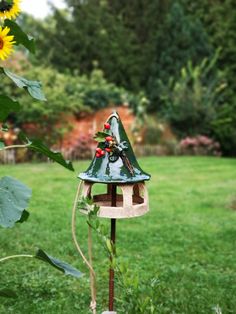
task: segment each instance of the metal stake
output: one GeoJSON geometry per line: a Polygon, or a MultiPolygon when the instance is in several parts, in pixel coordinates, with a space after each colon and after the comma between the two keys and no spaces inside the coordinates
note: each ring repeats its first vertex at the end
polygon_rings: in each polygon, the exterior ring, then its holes
{"type": "MultiPolygon", "coordinates": [[[[114,270],[111,265],[109,272],[109,311],[113,311],[114,303],[114,270]]],[[[111,231],[110,238],[113,245],[115,245],[116,235],[116,219],[111,219],[111,231]]],[[[111,187],[111,205],[112,207],[116,207],[116,194],[117,188],[115,184],[112,184],[111,187]]],[[[111,264],[112,262],[112,255],[110,258],[111,264]]]]}

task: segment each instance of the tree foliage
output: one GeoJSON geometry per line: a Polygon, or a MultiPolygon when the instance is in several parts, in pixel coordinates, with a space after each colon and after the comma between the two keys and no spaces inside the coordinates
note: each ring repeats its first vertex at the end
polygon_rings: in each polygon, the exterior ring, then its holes
{"type": "Polygon", "coordinates": [[[200,63],[202,59],[209,57],[213,54],[213,50],[209,42],[208,36],[199,19],[190,16],[186,14],[184,9],[178,2],[174,2],[167,15],[162,27],[162,31],[157,33],[155,40],[155,56],[154,56],[149,78],[147,89],[151,102],[150,110],[153,111],[160,109],[160,100],[159,93],[160,95],[159,83],[160,79],[165,85],[170,78],[176,79],[179,75],[180,70],[187,65],[190,60],[193,65],[200,63]]]}
{"type": "Polygon", "coordinates": [[[212,123],[216,118],[218,108],[222,106],[222,102],[227,85],[221,72],[219,70],[215,74],[214,68],[217,61],[218,54],[217,53],[213,59],[205,59],[198,65],[194,66],[190,60],[186,66],[181,69],[178,79],[170,78],[167,85],[164,85],[160,79],[159,82],[160,98],[163,102],[162,109],[163,114],[173,127],[177,133],[182,137],[190,135],[205,134],[212,135],[212,123]]]}
{"type": "MultiPolygon", "coordinates": [[[[200,0],[195,2],[188,0],[157,0],[149,1],[145,0],[129,1],[85,0],[87,1],[66,0],[67,9],[63,10],[54,9],[54,14],[41,23],[33,23],[28,16],[22,17],[22,23],[39,38],[38,45],[38,59],[40,63],[54,68],[61,72],[75,76],[79,73],[89,75],[94,68],[95,63],[103,72],[106,80],[134,92],[144,92],[149,100],[146,105],[147,111],[161,115],[163,102],[160,96],[160,80],[163,85],[168,85],[171,77],[178,84],[180,70],[191,62],[194,67],[200,65],[205,58],[212,59],[216,50],[220,47],[222,48],[217,61],[214,65],[214,73],[221,71],[227,80],[227,87],[224,92],[224,105],[217,107],[216,118],[226,115],[227,125],[231,131],[229,138],[233,137],[235,128],[233,119],[228,119],[228,113],[235,116],[236,85],[235,81],[236,63],[236,39],[235,34],[236,20],[235,5],[233,0],[219,1],[200,0]]],[[[211,132],[223,140],[221,129],[223,134],[225,124],[212,121],[212,127],[211,132]],[[217,124],[217,132],[215,128],[217,124]]],[[[106,98],[98,89],[88,93],[96,98],[103,104],[106,98]]],[[[227,150],[227,154],[231,154],[235,149],[235,145],[232,139],[227,150]]],[[[211,76],[212,84],[218,78],[211,76]]],[[[88,101],[89,106],[93,106],[93,101],[88,101]]]]}

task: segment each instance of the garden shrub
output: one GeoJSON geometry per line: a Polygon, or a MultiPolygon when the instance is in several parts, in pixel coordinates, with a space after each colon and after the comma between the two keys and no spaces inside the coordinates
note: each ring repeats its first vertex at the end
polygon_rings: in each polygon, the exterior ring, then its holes
{"type": "Polygon", "coordinates": [[[206,136],[202,135],[199,135],[195,137],[187,137],[181,140],[180,145],[181,150],[183,154],[192,155],[206,155],[221,156],[220,144],[212,139],[206,136]]]}
{"type": "Polygon", "coordinates": [[[217,107],[221,105],[223,92],[226,86],[224,79],[220,71],[215,70],[216,63],[219,51],[212,60],[207,59],[203,59],[199,65],[194,66],[190,60],[186,67],[182,68],[179,78],[175,80],[173,77],[170,78],[168,84],[164,86],[163,82],[159,81],[161,93],[160,97],[163,103],[163,108],[162,113],[164,116],[170,123],[176,133],[181,137],[185,136],[201,134],[210,134],[211,130],[211,123],[215,120],[217,107]]]}
{"type": "Polygon", "coordinates": [[[70,154],[73,159],[73,160],[80,159],[88,159],[92,158],[94,154],[94,150],[91,149],[92,145],[94,142],[90,134],[82,134],[79,139],[75,142],[71,148],[70,154]]]}
{"type": "Polygon", "coordinates": [[[160,144],[161,138],[164,130],[164,126],[155,119],[150,116],[147,119],[147,120],[144,127],[144,140],[145,144],[152,144],[150,145],[160,144]]]}
{"type": "Polygon", "coordinates": [[[119,265],[116,270],[117,272],[118,285],[120,286],[121,296],[117,297],[117,302],[119,305],[121,313],[149,314],[153,314],[157,312],[157,298],[159,286],[159,282],[158,278],[151,278],[143,279],[134,271],[130,269],[128,265],[123,261],[119,260],[119,265]]]}
{"type": "Polygon", "coordinates": [[[211,124],[212,130],[212,132],[215,138],[221,143],[222,150],[226,156],[236,156],[236,105],[235,103],[231,105],[227,103],[217,108],[216,116],[215,120],[213,120],[211,124]]]}

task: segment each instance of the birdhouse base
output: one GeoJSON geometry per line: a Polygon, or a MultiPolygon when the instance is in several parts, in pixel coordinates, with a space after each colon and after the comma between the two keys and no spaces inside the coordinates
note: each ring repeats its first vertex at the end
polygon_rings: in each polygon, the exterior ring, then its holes
{"type": "MultiPolygon", "coordinates": [[[[83,189],[82,196],[87,197],[91,197],[94,203],[100,207],[99,211],[97,215],[102,218],[118,219],[122,219],[142,216],[143,215],[148,212],[148,196],[145,184],[142,182],[134,184],[116,184],[116,186],[120,188],[123,194],[115,194],[115,201],[116,206],[112,206],[112,199],[114,196],[112,196],[109,186],[108,187],[107,194],[93,195],[92,190],[93,183],[86,181],[83,185],[83,189]]],[[[84,214],[88,214],[88,211],[81,209],[80,211],[84,214]]]]}

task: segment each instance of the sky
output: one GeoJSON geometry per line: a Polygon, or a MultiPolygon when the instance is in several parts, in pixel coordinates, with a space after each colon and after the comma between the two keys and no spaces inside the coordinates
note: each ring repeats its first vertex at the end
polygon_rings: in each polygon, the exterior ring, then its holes
{"type": "Polygon", "coordinates": [[[21,7],[22,11],[26,12],[32,15],[37,18],[43,18],[50,13],[50,7],[48,4],[49,1],[59,8],[61,8],[65,7],[64,1],[62,0],[21,0],[21,7]]]}

